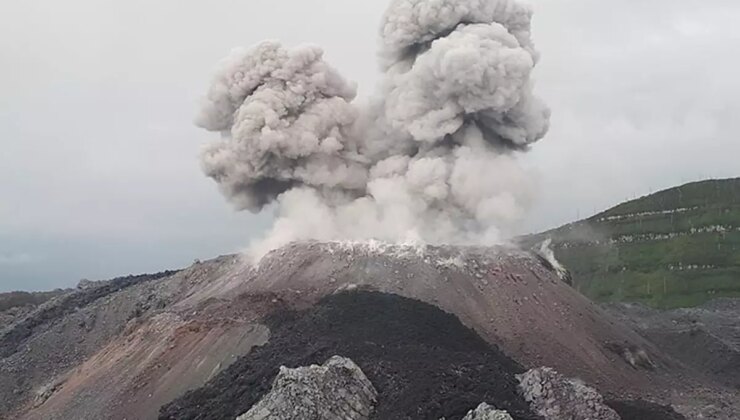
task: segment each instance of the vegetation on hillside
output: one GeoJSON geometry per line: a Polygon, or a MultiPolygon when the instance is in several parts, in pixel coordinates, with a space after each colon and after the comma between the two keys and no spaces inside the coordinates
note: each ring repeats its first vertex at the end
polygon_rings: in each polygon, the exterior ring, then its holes
{"type": "Polygon", "coordinates": [[[717,297],[740,297],[740,178],[697,182],[667,190],[625,203],[585,220],[523,239],[525,244],[531,245],[552,236],[555,255],[572,273],[575,286],[584,294],[598,301],[632,301],[645,303],[654,307],[667,308],[696,306],[717,297]]]}

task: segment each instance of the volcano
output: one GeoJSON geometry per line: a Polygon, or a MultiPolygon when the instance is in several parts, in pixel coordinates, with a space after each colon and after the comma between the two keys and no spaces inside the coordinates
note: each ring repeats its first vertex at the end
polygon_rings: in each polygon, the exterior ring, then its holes
{"type": "Polygon", "coordinates": [[[674,406],[690,418],[712,406],[714,418],[733,418],[738,401],[732,389],[688,367],[636,332],[627,322],[613,317],[568,286],[536,256],[515,248],[405,246],[376,243],[303,243],[294,243],[270,253],[256,267],[236,254],[198,263],[184,270],[94,283],[51,299],[4,328],[0,336],[0,413],[6,419],[169,418],[236,418],[266,395],[281,366],[289,368],[319,364],[338,354],[355,362],[379,392],[371,418],[460,418],[483,402],[506,411],[515,419],[545,418],[524,400],[516,378],[529,369],[546,366],[591,386],[625,419],[651,412],[652,418],[682,418],[667,406],[674,406]]]}

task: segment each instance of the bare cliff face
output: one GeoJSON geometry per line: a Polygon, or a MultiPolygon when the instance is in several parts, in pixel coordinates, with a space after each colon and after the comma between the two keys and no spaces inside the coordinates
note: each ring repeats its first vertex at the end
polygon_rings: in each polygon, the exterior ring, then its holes
{"type": "MultiPolygon", "coordinates": [[[[726,414],[736,407],[730,390],[676,361],[625,323],[612,317],[568,286],[534,256],[514,248],[412,247],[374,243],[295,243],[268,254],[257,267],[234,255],[193,265],[185,270],[89,286],[53,299],[0,331],[0,418],[52,419],[93,418],[157,418],[161,412],[177,413],[178,399],[188,391],[208,395],[208,389],[234,372],[241,361],[256,357],[277,342],[290,344],[301,332],[295,325],[312,326],[326,318],[310,318],[311,311],[324,307],[327,296],[368,292],[408,299],[452,316],[460,326],[436,327],[437,336],[463,327],[479,339],[480,351],[502,355],[489,374],[468,397],[454,396],[461,406],[447,409],[441,401],[428,406],[429,413],[450,412],[461,417],[483,402],[501,403],[524,419],[529,415],[512,384],[512,394],[490,392],[530,368],[549,366],[563,375],[583,380],[610,400],[648,400],[681,406],[689,414],[703,406],[727,407],[726,414]],[[624,350],[647,355],[651,364],[632,365],[624,350]],[[504,395],[497,401],[486,401],[486,395],[504,395]]],[[[334,355],[351,357],[370,378],[403,378],[384,371],[389,366],[421,372],[435,363],[434,358],[424,358],[431,346],[425,335],[435,335],[429,331],[395,343],[413,350],[407,359],[427,361],[431,365],[383,362],[363,340],[352,354],[331,353],[334,346],[349,340],[341,337],[324,340],[327,347],[282,363],[279,359],[266,359],[291,368],[323,363],[334,355]]],[[[268,365],[254,376],[262,388],[252,388],[254,404],[267,393],[280,365],[268,365]]],[[[347,316],[329,319],[331,325],[342,325],[349,333],[361,328],[347,316]]],[[[467,351],[458,349],[446,356],[454,373],[467,351]]],[[[373,381],[380,395],[377,406],[396,414],[398,407],[382,401],[383,389],[373,381]]],[[[413,323],[397,325],[398,331],[418,331],[413,323]]],[[[469,367],[466,376],[476,378],[476,369],[469,367]]],[[[371,310],[366,318],[381,322],[371,310]]]]}

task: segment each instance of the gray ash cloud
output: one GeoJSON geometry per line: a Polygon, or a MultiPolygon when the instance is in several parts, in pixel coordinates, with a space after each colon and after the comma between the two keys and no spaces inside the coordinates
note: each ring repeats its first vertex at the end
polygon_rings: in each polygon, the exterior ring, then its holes
{"type": "Polygon", "coordinates": [[[221,133],[221,139],[206,146],[201,157],[205,174],[215,180],[226,197],[239,208],[257,212],[274,202],[278,214],[271,232],[252,248],[256,256],[292,240],[379,240],[392,242],[493,244],[502,240],[508,227],[523,216],[535,192],[531,175],[517,162],[517,155],[547,134],[550,110],[532,92],[531,74],[538,60],[530,34],[531,9],[515,1],[479,0],[393,0],[385,14],[380,30],[380,66],[385,75],[375,95],[365,104],[354,103],[355,86],[324,61],[321,48],[310,45],[287,48],[275,41],[266,41],[249,49],[236,50],[220,64],[197,121],[202,128],[221,133]]]}

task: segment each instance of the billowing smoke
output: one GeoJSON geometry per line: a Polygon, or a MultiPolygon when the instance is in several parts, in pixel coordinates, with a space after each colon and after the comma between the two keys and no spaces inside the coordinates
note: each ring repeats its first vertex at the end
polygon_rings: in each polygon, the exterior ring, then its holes
{"type": "Polygon", "coordinates": [[[205,101],[197,123],[204,128],[222,133],[222,140],[206,147],[202,158],[205,172],[218,183],[224,195],[241,209],[258,211],[275,202],[278,216],[269,235],[252,250],[257,255],[293,240],[378,240],[394,242],[492,244],[502,240],[505,230],[524,215],[533,193],[531,178],[519,165],[515,156],[546,135],[550,110],[532,92],[531,74],[538,59],[530,35],[531,10],[513,0],[393,0],[384,18],[381,33],[381,67],[385,75],[377,95],[365,106],[354,105],[355,88],[323,60],[321,49],[311,45],[288,49],[275,42],[264,42],[250,49],[234,51],[222,64],[205,101]]]}
{"type": "Polygon", "coordinates": [[[367,166],[347,134],[356,117],[356,109],[348,102],[355,98],[355,88],[322,60],[322,50],[311,45],[291,50],[284,49],[278,42],[266,41],[250,49],[234,51],[222,64],[219,72],[212,85],[197,121],[202,128],[224,133],[222,140],[207,147],[202,156],[203,167],[207,175],[217,181],[224,194],[240,208],[258,211],[283,193],[297,186],[343,190],[363,190],[366,184],[367,166]]]}

